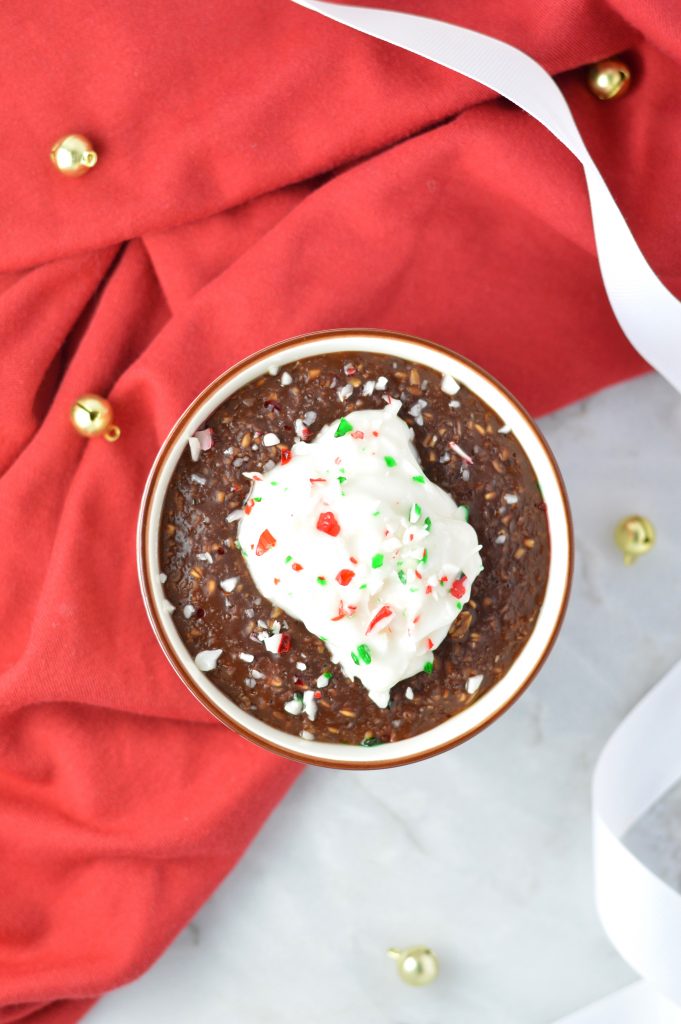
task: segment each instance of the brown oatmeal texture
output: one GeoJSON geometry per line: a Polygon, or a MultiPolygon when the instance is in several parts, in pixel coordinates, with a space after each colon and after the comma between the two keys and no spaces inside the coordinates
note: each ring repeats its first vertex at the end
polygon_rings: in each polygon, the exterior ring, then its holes
{"type": "Polygon", "coordinates": [[[533,628],[545,592],[549,559],[549,541],[545,507],[526,454],[493,411],[463,385],[453,397],[442,390],[439,372],[382,355],[349,352],[300,360],[251,382],[223,403],[204,425],[213,431],[213,446],[194,462],[187,450],[179,461],[167,493],[162,520],[160,560],[176,626],[192,657],[207,648],[224,650],[209,678],[239,707],[284,732],[336,743],[373,745],[412,737],[447,720],[498,682],[521,651],[533,628]],[[297,441],[296,427],[308,429],[310,441],[323,425],[358,409],[383,407],[385,393],[403,401],[400,414],[414,430],[416,448],[427,476],[467,507],[482,546],[483,571],[473,585],[471,598],[434,654],[432,674],[420,673],[394,686],[388,709],[377,708],[358,679],[350,680],[330,660],[325,644],[259,594],[236,544],[238,521],[227,522],[228,513],[241,509],[251,488],[243,472],[267,470],[280,460],[282,450],[297,441]],[[307,689],[316,690],[317,678],[331,671],[328,687],[319,690],[317,719],[286,713],[283,705],[307,689]],[[270,654],[256,637],[277,624],[290,638],[290,652],[270,654]],[[387,377],[387,389],[363,395],[364,383],[387,377]],[[261,438],[271,431],[282,441],[278,447],[264,448],[261,438]],[[226,594],[219,581],[239,576],[235,591],[226,594]],[[483,682],[475,693],[466,692],[467,681],[482,674],[483,682]],[[452,441],[474,460],[471,466],[451,449],[452,441]],[[280,382],[284,371],[293,379],[286,386],[280,382]],[[188,618],[183,612],[187,605],[195,609],[188,618]]]}

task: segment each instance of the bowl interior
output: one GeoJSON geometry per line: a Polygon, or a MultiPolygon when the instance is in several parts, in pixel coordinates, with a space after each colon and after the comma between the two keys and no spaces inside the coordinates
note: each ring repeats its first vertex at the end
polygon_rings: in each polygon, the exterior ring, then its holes
{"type": "Polygon", "coordinates": [[[399,335],[357,330],[306,336],[260,352],[227,371],[199,396],[173,427],[152,468],[142,504],[138,542],[138,558],[142,591],[152,625],[167,656],[183,680],[211,711],[242,734],[275,751],[309,763],[358,768],[383,767],[410,762],[445,749],[471,736],[503,712],[530,682],[546,656],[562,620],[571,578],[571,530],[568,506],[561,478],[548,448],[534,422],[502,386],[474,364],[431,343],[399,335]],[[159,579],[159,528],[165,493],[188,439],[223,401],[243,386],[269,370],[273,372],[296,360],[325,354],[361,350],[428,365],[436,371],[451,374],[492,408],[513,431],[534,469],[547,510],[551,550],[545,598],[530,638],[504,677],[474,703],[440,725],[414,737],[371,748],[306,740],[277,730],[237,707],[194,663],[163,603],[163,588],[159,579]]]}

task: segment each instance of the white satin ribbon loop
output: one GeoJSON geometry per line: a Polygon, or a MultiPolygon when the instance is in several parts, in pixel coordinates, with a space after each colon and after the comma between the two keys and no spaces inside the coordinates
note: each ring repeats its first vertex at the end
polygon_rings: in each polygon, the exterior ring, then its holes
{"type": "Polygon", "coordinates": [[[424,57],[483,84],[511,101],[539,121],[575,155],[583,165],[586,176],[601,274],[612,309],[625,335],[647,362],[681,392],[681,303],[663,284],[646,261],[584,143],[568,105],[554,80],[536,61],[518,49],[497,39],[442,21],[399,12],[329,3],[318,0],[293,0],[300,5],[345,25],[424,57]]]}

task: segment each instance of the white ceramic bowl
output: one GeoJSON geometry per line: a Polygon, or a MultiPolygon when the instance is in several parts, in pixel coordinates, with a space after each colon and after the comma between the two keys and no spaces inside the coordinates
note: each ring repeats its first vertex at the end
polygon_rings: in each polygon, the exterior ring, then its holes
{"type": "Polygon", "coordinates": [[[165,653],[182,680],[196,696],[219,720],[244,736],[273,751],[310,764],[359,769],[395,766],[415,761],[448,749],[474,735],[504,712],[527,687],[546,658],[560,626],[568,598],[572,572],[572,535],[569,508],[562,480],[551,451],[531,417],[497,380],[469,361],[435,344],[408,336],[368,330],[338,330],[299,337],[253,354],[221,375],[194,400],[169,433],[153,465],[142,500],[138,534],[138,560],[141,589],[152,626],[165,653]],[[240,388],[273,367],[280,368],[301,358],[348,351],[378,353],[429,366],[439,373],[448,373],[476,394],[509,425],[533,467],[546,505],[550,536],[550,564],[545,597],[532,634],[504,677],[472,704],[443,723],[419,735],[392,743],[369,748],[306,740],[271,727],[239,708],[195,665],[163,604],[163,589],[159,579],[159,530],[166,491],[188,440],[220,404],[240,388]]]}

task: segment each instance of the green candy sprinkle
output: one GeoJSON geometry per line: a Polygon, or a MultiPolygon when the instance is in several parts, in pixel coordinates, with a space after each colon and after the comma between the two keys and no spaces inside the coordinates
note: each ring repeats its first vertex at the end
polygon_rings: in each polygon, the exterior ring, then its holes
{"type": "Polygon", "coordinates": [[[379,568],[383,565],[384,561],[384,554],[379,553],[372,556],[371,567],[374,568],[379,568]]]}
{"type": "Polygon", "coordinates": [[[430,517],[426,517],[424,521],[424,526],[427,531],[430,532],[432,527],[432,521],[430,517]]]}
{"type": "Polygon", "coordinates": [[[380,510],[378,509],[372,513],[372,516],[377,516],[380,514],[380,510]]]}
{"type": "Polygon", "coordinates": [[[360,644],[357,649],[357,652],[362,661],[366,664],[371,664],[372,659],[370,649],[367,644],[360,644]]]}
{"type": "Polygon", "coordinates": [[[344,476],[338,476],[337,481],[338,479],[339,484],[343,485],[342,484],[348,479],[344,476]]]}
{"type": "Polygon", "coordinates": [[[461,602],[457,600],[456,605],[458,610],[461,610],[463,606],[461,602]]]}
{"type": "Polygon", "coordinates": [[[360,586],[359,589],[365,589],[367,588],[367,584],[365,583],[360,586]]]}
{"type": "Polygon", "coordinates": [[[384,744],[384,741],[376,737],[370,737],[362,740],[359,745],[363,747],[372,747],[384,744]]]}
{"type": "Polygon", "coordinates": [[[341,418],[340,420],[334,436],[337,437],[341,437],[345,435],[353,430],[352,424],[345,418],[341,418]]]}
{"type": "Polygon", "coordinates": [[[327,642],[327,638],[325,636],[321,636],[321,634],[318,638],[323,642],[325,643],[327,642]]]}
{"type": "Polygon", "coordinates": [[[292,561],[292,556],[288,555],[285,559],[285,563],[288,563],[292,561]]]}
{"type": "Polygon", "coordinates": [[[351,653],[351,657],[353,661],[356,665],[360,665],[359,658],[357,655],[353,650],[351,653]]]}
{"type": "Polygon", "coordinates": [[[255,497],[253,498],[254,502],[260,502],[262,501],[262,497],[255,497]]]}
{"type": "Polygon", "coordinates": [[[396,459],[393,456],[387,455],[383,457],[387,466],[391,468],[396,467],[397,463],[396,459]]]}
{"type": "Polygon", "coordinates": [[[332,677],[332,673],[331,671],[327,671],[323,673],[323,676],[328,679],[331,679],[332,677]]]}
{"type": "Polygon", "coordinates": [[[420,474],[418,475],[414,475],[412,478],[413,481],[419,483],[424,484],[425,482],[425,476],[420,474]]]}
{"type": "Polygon", "coordinates": [[[398,571],[397,569],[397,574],[400,581],[403,585],[406,585],[407,581],[406,573],[403,569],[399,569],[398,571]]]}
{"type": "Polygon", "coordinates": [[[422,512],[422,508],[418,503],[414,503],[411,507],[409,515],[409,520],[411,524],[415,524],[421,516],[422,512]]]}
{"type": "Polygon", "coordinates": [[[270,486],[278,486],[279,481],[270,481],[270,486]]]}
{"type": "Polygon", "coordinates": [[[428,560],[428,554],[427,549],[424,549],[423,554],[423,556],[418,560],[420,565],[421,564],[426,564],[428,560]]]}
{"type": "Polygon", "coordinates": [[[428,674],[432,673],[434,667],[434,663],[431,661],[425,663],[423,667],[423,671],[428,674]]]}
{"type": "Polygon", "coordinates": [[[327,585],[327,581],[328,582],[326,578],[322,576],[318,576],[316,579],[317,583],[323,586],[327,585]]]}

